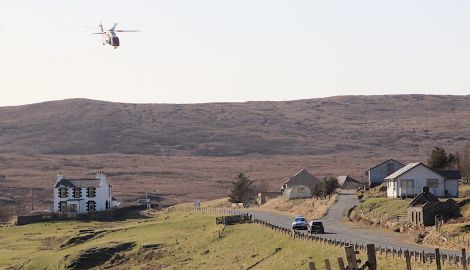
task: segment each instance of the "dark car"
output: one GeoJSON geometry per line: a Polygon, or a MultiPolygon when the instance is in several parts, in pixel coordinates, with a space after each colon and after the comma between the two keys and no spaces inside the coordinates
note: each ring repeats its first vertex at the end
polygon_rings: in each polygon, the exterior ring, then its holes
{"type": "Polygon", "coordinates": [[[324,227],[322,222],[318,221],[311,221],[309,224],[308,228],[308,232],[312,234],[324,234],[324,227]]]}

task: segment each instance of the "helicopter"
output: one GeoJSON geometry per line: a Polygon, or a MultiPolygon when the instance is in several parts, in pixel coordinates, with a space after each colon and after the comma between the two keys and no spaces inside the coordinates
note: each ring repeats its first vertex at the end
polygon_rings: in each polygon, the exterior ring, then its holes
{"type": "Polygon", "coordinates": [[[118,23],[115,23],[112,28],[109,29],[105,31],[102,23],[99,23],[99,28],[101,32],[93,33],[91,34],[97,34],[102,36],[102,44],[103,46],[107,44],[115,48],[116,50],[120,45],[120,41],[116,33],[121,32],[141,32],[138,30],[124,30],[116,29],[118,23]]]}

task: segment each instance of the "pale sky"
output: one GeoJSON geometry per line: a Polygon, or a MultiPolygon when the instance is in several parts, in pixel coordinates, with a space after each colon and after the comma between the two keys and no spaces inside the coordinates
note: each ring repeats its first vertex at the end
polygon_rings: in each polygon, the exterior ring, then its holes
{"type": "Polygon", "coordinates": [[[0,0],[0,106],[22,104],[77,97],[113,101],[147,103],[183,103],[261,100],[287,100],[339,95],[421,93],[430,94],[468,94],[470,89],[470,1],[460,0],[395,0],[391,1],[337,0],[283,0],[164,0],[83,0],[75,1],[53,0],[0,0]],[[117,50],[101,45],[100,37],[89,34],[95,30],[82,27],[88,25],[98,25],[101,19],[108,28],[115,22],[119,22],[119,28],[143,30],[139,33],[120,33],[121,47],[117,50]]]}

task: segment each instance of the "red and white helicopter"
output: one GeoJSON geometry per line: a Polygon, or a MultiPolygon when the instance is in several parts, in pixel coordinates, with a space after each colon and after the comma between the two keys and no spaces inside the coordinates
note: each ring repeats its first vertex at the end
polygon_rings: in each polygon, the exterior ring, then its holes
{"type": "Polygon", "coordinates": [[[105,31],[101,22],[98,28],[102,31],[97,33],[91,33],[94,34],[98,34],[102,36],[102,44],[104,45],[108,44],[116,49],[120,46],[120,41],[116,33],[121,32],[140,32],[140,30],[122,30],[116,29],[118,23],[115,23],[113,27],[105,31]]]}

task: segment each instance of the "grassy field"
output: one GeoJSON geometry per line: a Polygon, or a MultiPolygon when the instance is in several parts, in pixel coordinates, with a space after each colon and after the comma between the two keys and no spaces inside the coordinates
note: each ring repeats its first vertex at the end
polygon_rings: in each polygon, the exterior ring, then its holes
{"type": "Polygon", "coordinates": [[[354,221],[359,221],[371,223],[384,225],[388,227],[394,227],[394,221],[397,215],[406,214],[407,209],[410,199],[403,199],[385,198],[381,198],[370,198],[366,199],[363,203],[357,206],[351,213],[350,218],[354,221]]]}
{"type": "MultiPolygon", "coordinates": [[[[307,269],[308,258],[312,257],[319,269],[324,269],[324,259],[329,258],[335,267],[336,258],[344,255],[342,249],[305,241],[295,240],[254,224],[247,224],[227,227],[220,238],[219,236],[222,226],[214,224],[214,216],[178,212],[180,213],[160,214],[154,217],[112,223],[90,222],[63,222],[43,223],[24,226],[0,228],[0,268],[11,269],[72,269],[86,266],[119,269],[247,269],[256,264],[255,269],[307,269]],[[81,243],[70,244],[70,239],[77,239],[78,231],[84,229],[94,229],[98,235],[81,243]],[[131,246],[121,251],[112,249],[118,249],[128,242],[131,246]]],[[[404,269],[404,261],[379,258],[379,269],[387,270],[404,269]]],[[[426,269],[425,266],[416,265],[415,269],[426,269]]]]}

